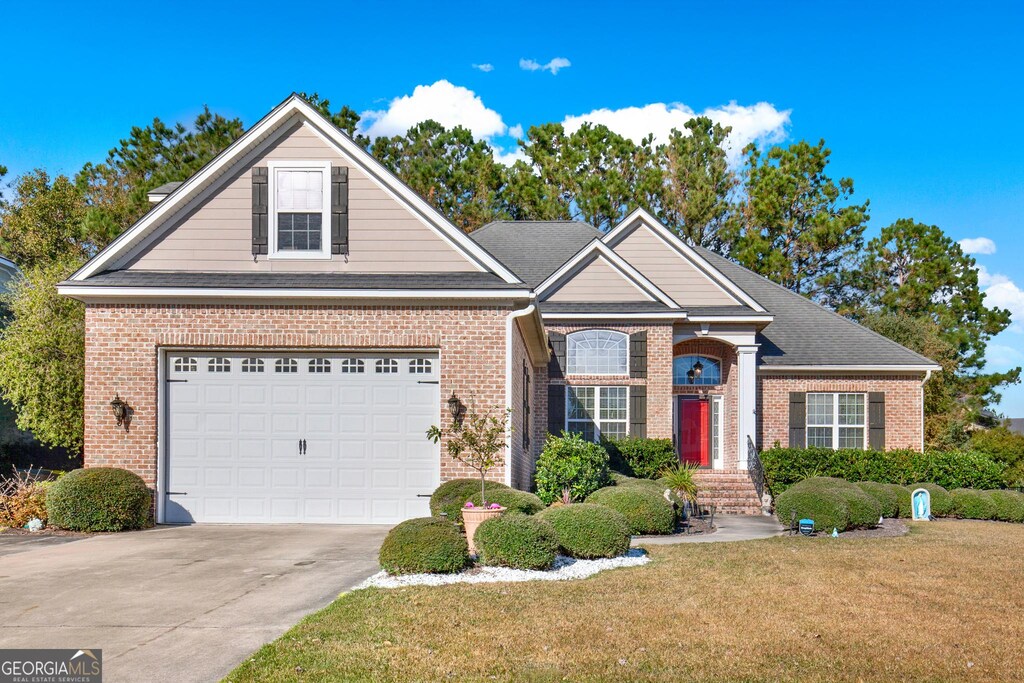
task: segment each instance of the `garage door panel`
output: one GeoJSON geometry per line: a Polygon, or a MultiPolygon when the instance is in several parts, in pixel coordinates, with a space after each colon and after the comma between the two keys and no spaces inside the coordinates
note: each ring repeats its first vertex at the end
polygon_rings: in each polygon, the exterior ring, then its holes
{"type": "Polygon", "coordinates": [[[395,523],[411,516],[429,515],[427,499],[416,496],[430,493],[439,482],[440,447],[424,438],[427,427],[438,422],[440,407],[437,358],[428,354],[377,353],[297,354],[266,352],[194,352],[168,354],[167,462],[165,520],[169,522],[272,522],[395,523]]]}

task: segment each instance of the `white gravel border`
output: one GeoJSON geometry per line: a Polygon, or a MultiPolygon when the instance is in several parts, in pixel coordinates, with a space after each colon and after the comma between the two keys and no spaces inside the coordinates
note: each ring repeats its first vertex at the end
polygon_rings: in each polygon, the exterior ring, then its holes
{"type": "Polygon", "coordinates": [[[614,558],[590,560],[582,560],[561,556],[557,557],[552,569],[544,571],[514,569],[499,567],[481,567],[454,574],[416,574],[392,576],[382,571],[370,577],[354,587],[353,591],[374,587],[383,588],[394,588],[418,585],[431,585],[435,586],[462,583],[479,583],[574,580],[586,578],[608,569],[639,566],[648,563],[650,559],[646,552],[638,548],[632,548],[625,555],[614,558]]]}

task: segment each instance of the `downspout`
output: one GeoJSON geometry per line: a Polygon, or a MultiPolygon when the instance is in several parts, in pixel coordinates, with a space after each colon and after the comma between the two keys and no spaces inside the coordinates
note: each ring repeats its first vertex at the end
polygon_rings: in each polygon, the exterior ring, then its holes
{"type": "MultiPolygon", "coordinates": [[[[515,319],[531,315],[537,311],[536,304],[532,303],[525,308],[511,311],[506,318],[506,405],[508,409],[514,410],[516,408],[512,405],[513,383],[513,359],[512,332],[515,319]]],[[[512,469],[512,420],[510,416],[509,428],[506,432],[505,463],[505,484],[511,487],[512,483],[511,473],[512,469]]]]}
{"type": "Polygon", "coordinates": [[[921,427],[921,452],[923,453],[925,449],[925,419],[924,396],[924,387],[932,375],[933,369],[926,369],[924,378],[921,383],[922,399],[921,408],[922,406],[921,427]]]}

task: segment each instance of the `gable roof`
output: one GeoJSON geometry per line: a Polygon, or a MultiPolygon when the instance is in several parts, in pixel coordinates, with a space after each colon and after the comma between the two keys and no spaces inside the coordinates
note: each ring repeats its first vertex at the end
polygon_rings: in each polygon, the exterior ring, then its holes
{"type": "Polygon", "coordinates": [[[706,249],[694,247],[703,258],[756,298],[774,315],[774,320],[759,333],[759,361],[765,368],[832,367],[848,366],[890,368],[940,369],[935,362],[733,262],[706,249]]]}
{"type": "Polygon", "coordinates": [[[566,220],[562,221],[494,221],[470,233],[470,237],[512,270],[528,285],[535,288],[539,285],[573,256],[593,240],[602,237],[602,232],[584,222],[566,220]]]}
{"type": "Polygon", "coordinates": [[[634,286],[640,294],[650,301],[658,301],[671,308],[679,309],[678,304],[664,292],[600,240],[595,238],[535,288],[539,299],[543,301],[564,287],[596,260],[603,261],[623,279],[634,286]]]}
{"type": "Polygon", "coordinates": [[[174,189],[156,206],[74,274],[69,281],[79,282],[107,269],[120,258],[149,238],[181,211],[188,209],[212,186],[238,163],[273,139],[274,135],[298,118],[304,120],[328,143],[350,158],[364,172],[392,194],[399,203],[459,252],[480,271],[493,273],[507,283],[520,283],[519,277],[450,222],[318,111],[294,93],[264,117],[195,174],[174,189]]]}

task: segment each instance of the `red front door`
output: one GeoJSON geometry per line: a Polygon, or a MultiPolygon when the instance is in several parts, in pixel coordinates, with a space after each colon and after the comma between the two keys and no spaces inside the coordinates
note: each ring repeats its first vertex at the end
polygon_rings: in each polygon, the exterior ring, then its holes
{"type": "Polygon", "coordinates": [[[693,463],[703,467],[710,467],[709,428],[709,400],[680,400],[679,417],[679,428],[680,460],[684,462],[693,463]]]}

